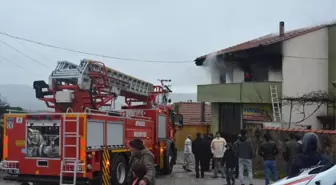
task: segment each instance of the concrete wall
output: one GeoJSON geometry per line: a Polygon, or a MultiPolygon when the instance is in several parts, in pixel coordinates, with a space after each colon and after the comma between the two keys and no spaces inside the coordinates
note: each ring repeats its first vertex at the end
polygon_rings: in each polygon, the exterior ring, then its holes
{"type": "MultiPolygon", "coordinates": [[[[329,93],[336,95],[336,88],[335,88],[331,85],[334,80],[335,82],[336,78],[336,25],[332,26],[328,29],[328,70],[328,79],[329,89],[329,93]]],[[[334,115],[333,111],[336,111],[331,107],[329,107],[328,112],[328,114],[333,116],[334,115]]]]}
{"type": "Polygon", "coordinates": [[[217,131],[218,133],[219,127],[219,103],[211,103],[211,111],[212,109],[211,114],[212,114],[211,121],[210,132],[214,134],[215,135],[217,131]]]}
{"type": "MultiPolygon", "coordinates": [[[[283,96],[298,97],[308,92],[321,90],[328,92],[328,86],[328,29],[326,28],[313,32],[288,40],[283,43],[283,65],[282,69],[283,75],[283,79],[282,88],[283,96]]],[[[320,128],[319,120],[315,117],[319,115],[326,115],[327,107],[323,106],[313,113],[317,108],[318,105],[313,105],[309,106],[306,106],[304,111],[306,116],[312,115],[301,123],[303,125],[312,125],[313,129],[320,128]]],[[[304,110],[301,108],[295,107],[292,112],[292,117],[291,122],[296,122],[301,121],[304,117],[300,112],[304,110]],[[300,110],[295,110],[297,108],[300,110]]],[[[282,109],[283,111],[283,120],[287,122],[289,121],[290,105],[283,105],[282,109]]],[[[294,128],[298,124],[291,124],[294,128]]]]}
{"type": "Polygon", "coordinates": [[[282,82],[283,78],[282,77],[282,72],[281,70],[277,70],[269,69],[268,74],[268,79],[269,81],[282,82]]]}

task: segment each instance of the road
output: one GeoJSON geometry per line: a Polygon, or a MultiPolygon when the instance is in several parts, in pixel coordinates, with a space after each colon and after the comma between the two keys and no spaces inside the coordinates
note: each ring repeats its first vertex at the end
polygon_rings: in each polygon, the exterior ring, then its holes
{"type": "MultiPolygon", "coordinates": [[[[213,179],[212,177],[212,173],[209,172],[205,174],[205,178],[203,179],[196,179],[195,176],[195,172],[192,172],[188,173],[183,170],[181,165],[178,165],[174,167],[174,172],[170,175],[165,176],[161,176],[159,175],[156,180],[156,184],[159,185],[221,185],[226,184],[226,183],[225,179],[217,178],[219,179],[213,179]]],[[[0,181],[0,185],[18,185],[18,183],[16,183],[0,181]]],[[[264,180],[255,180],[255,181],[254,185],[262,185],[264,184],[264,180]]],[[[0,175],[1,179],[2,179],[3,174],[0,175]]],[[[235,183],[239,185],[240,184],[237,180],[237,183],[235,183]]]]}

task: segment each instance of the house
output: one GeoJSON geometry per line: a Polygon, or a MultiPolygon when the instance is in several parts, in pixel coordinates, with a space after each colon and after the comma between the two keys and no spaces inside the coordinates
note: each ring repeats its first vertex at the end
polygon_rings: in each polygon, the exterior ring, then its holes
{"type": "Polygon", "coordinates": [[[183,120],[184,124],[183,128],[177,128],[176,135],[175,134],[176,143],[176,147],[179,149],[183,149],[185,140],[188,135],[192,135],[193,138],[195,138],[197,132],[204,134],[208,133],[209,125],[211,121],[211,106],[208,104],[200,102],[194,102],[188,101],[190,102],[178,102],[173,104],[172,106],[175,111],[176,112],[182,115],[183,115],[183,120]]]}
{"type": "Polygon", "coordinates": [[[254,123],[272,124],[276,121],[280,127],[303,127],[308,126],[314,129],[322,128],[335,129],[335,119],[334,100],[331,95],[336,94],[335,89],[331,84],[336,78],[336,23],[326,24],[289,31],[285,31],[285,23],[280,21],[278,34],[271,34],[233,46],[195,59],[195,65],[200,66],[205,66],[211,69],[211,84],[198,85],[197,96],[198,101],[211,102],[212,115],[211,128],[212,132],[219,131],[229,133],[237,133],[245,124],[254,123]]]}

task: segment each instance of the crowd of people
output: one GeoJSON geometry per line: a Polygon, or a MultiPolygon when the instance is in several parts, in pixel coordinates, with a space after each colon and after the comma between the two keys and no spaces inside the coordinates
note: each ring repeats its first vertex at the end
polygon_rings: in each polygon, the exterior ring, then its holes
{"type": "MultiPolygon", "coordinates": [[[[228,185],[234,185],[238,173],[240,184],[244,185],[244,171],[247,170],[248,174],[248,184],[253,185],[253,174],[252,161],[255,156],[251,141],[248,139],[246,130],[242,129],[237,140],[232,143],[228,143],[218,132],[214,138],[211,134],[207,135],[196,134],[196,139],[192,140],[192,136],[190,134],[185,141],[184,154],[184,163],[183,167],[187,172],[191,172],[192,154],[194,155],[195,159],[196,178],[204,178],[204,171],[210,171],[210,162],[213,170],[213,178],[217,178],[219,173],[226,180],[228,185]]],[[[300,136],[291,133],[288,141],[284,142],[283,158],[287,163],[287,172],[289,178],[296,176],[302,170],[317,165],[326,165],[330,163],[328,158],[319,151],[320,145],[318,137],[315,133],[306,133],[301,140],[300,136]]],[[[155,185],[155,165],[153,153],[145,147],[142,139],[134,138],[129,144],[131,153],[130,168],[127,178],[127,185],[155,185]]],[[[270,184],[270,173],[272,173],[273,181],[277,181],[278,176],[277,174],[276,157],[280,153],[275,141],[272,140],[270,133],[266,132],[262,143],[260,143],[257,154],[261,156],[264,162],[265,182],[266,185],[270,184]]]]}
{"type": "MultiPolygon", "coordinates": [[[[183,167],[187,172],[191,172],[191,156],[194,155],[195,159],[195,164],[196,178],[204,178],[204,171],[210,171],[210,163],[212,164],[213,174],[214,172],[213,178],[217,178],[220,172],[222,178],[226,178],[227,184],[230,185],[235,184],[235,179],[239,176],[240,184],[244,185],[245,183],[244,171],[247,170],[248,184],[253,185],[253,175],[252,160],[255,159],[255,153],[251,142],[248,138],[246,129],[242,129],[237,140],[228,144],[218,131],[215,138],[211,135],[203,135],[202,137],[200,133],[196,133],[196,139],[192,140],[191,134],[185,141],[184,154],[184,163],[183,167]]],[[[284,143],[282,155],[287,164],[287,174],[289,178],[296,176],[302,170],[318,164],[328,164],[329,162],[328,158],[319,152],[319,147],[320,145],[318,137],[315,133],[306,133],[301,140],[300,136],[290,132],[289,140],[284,143]]],[[[265,183],[266,185],[270,184],[270,174],[272,173],[273,182],[278,180],[276,158],[280,153],[276,142],[272,140],[271,134],[267,131],[264,135],[264,140],[260,144],[257,153],[261,158],[262,156],[265,176],[265,183]]]]}

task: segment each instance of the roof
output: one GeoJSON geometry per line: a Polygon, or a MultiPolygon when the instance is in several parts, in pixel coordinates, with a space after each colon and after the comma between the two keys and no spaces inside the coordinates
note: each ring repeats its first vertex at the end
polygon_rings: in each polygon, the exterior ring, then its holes
{"type": "Polygon", "coordinates": [[[319,26],[308,27],[297,29],[283,33],[285,34],[281,36],[278,34],[269,34],[246,42],[217,51],[197,58],[195,60],[196,65],[202,65],[207,56],[212,55],[219,55],[250,49],[262,46],[265,46],[278,43],[287,40],[303,35],[308,33],[313,32],[326,27],[336,24],[336,21],[335,23],[318,25],[319,26]]]}
{"type": "MultiPolygon", "coordinates": [[[[193,125],[202,124],[201,121],[201,117],[202,103],[198,102],[180,102],[176,104],[179,106],[179,113],[183,115],[183,119],[184,125],[193,125]]],[[[205,103],[205,123],[210,123],[211,121],[211,105],[205,103]]]]}

